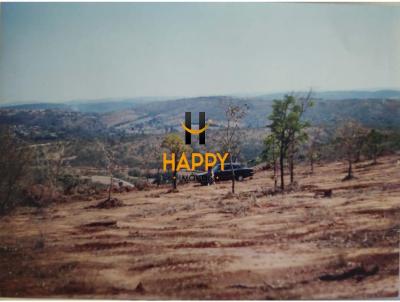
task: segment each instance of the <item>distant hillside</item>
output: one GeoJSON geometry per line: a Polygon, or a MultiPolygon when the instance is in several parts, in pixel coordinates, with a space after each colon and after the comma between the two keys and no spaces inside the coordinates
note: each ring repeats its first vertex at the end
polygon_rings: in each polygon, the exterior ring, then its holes
{"type": "Polygon", "coordinates": [[[133,105],[149,102],[161,101],[169,99],[165,97],[137,97],[139,98],[115,99],[105,99],[87,100],[71,101],[63,103],[46,103],[44,102],[40,103],[18,104],[11,104],[1,105],[0,103],[0,108],[7,109],[30,110],[48,110],[46,109],[56,110],[75,111],[84,112],[101,113],[125,110],[133,107],[133,105]]]}
{"type": "Polygon", "coordinates": [[[138,98],[114,99],[104,99],[84,101],[73,101],[66,103],[72,110],[84,112],[104,113],[109,112],[120,111],[130,109],[135,105],[140,104],[151,102],[160,101],[164,101],[170,98],[164,97],[136,97],[138,98]]]}
{"type": "Polygon", "coordinates": [[[60,110],[55,110],[50,109],[44,110],[34,110],[0,109],[0,125],[13,125],[16,133],[33,140],[48,140],[72,138],[92,138],[103,134],[110,133],[110,129],[107,129],[105,125],[100,120],[98,115],[93,113],[84,113],[60,110]]]}
{"type": "MultiPolygon", "coordinates": [[[[360,90],[338,91],[327,91],[317,92],[319,91],[313,93],[314,98],[324,100],[334,100],[357,99],[395,99],[400,100],[400,90],[392,90],[388,89],[386,90],[380,90],[372,91],[360,90]]],[[[279,99],[283,97],[286,93],[276,93],[272,94],[266,94],[253,97],[260,99],[268,100],[279,99]]],[[[305,94],[308,92],[304,91],[305,92],[298,92],[298,94],[305,94]]]]}
{"type": "MultiPolygon", "coordinates": [[[[223,102],[232,102],[238,104],[246,104],[249,109],[242,126],[248,128],[263,128],[267,126],[272,107],[273,99],[283,97],[278,95],[271,96],[245,97],[214,96],[155,101],[141,99],[119,100],[109,101],[105,100],[83,103],[73,102],[66,104],[43,103],[9,106],[0,108],[0,124],[15,125],[19,127],[20,132],[35,138],[59,138],[73,136],[85,137],[96,136],[103,133],[149,134],[162,134],[167,132],[180,130],[180,124],[184,118],[184,112],[192,112],[192,123],[196,124],[198,117],[198,112],[205,111],[207,120],[212,120],[211,129],[220,127],[224,122],[223,102]]],[[[308,111],[305,117],[314,125],[329,125],[333,126],[345,119],[356,119],[368,127],[381,128],[395,128],[400,129],[400,98],[395,99],[400,92],[392,90],[365,92],[361,91],[335,92],[326,92],[317,94],[315,101],[315,106],[308,111]],[[334,99],[340,95],[353,97],[346,99],[334,99]],[[333,99],[325,99],[320,96],[330,97],[333,99]],[[371,95],[375,98],[366,98],[371,95]],[[353,98],[357,95],[361,98],[353,98]]]]}
{"type": "Polygon", "coordinates": [[[326,100],[333,100],[354,99],[395,99],[400,100],[400,90],[378,90],[376,91],[332,91],[316,93],[316,97],[326,100]]]}
{"type": "Polygon", "coordinates": [[[54,110],[73,110],[67,104],[59,103],[33,103],[31,104],[26,104],[8,105],[0,107],[0,109],[5,109],[24,110],[49,110],[47,109],[54,110]]]}
{"type": "MultiPolygon", "coordinates": [[[[246,104],[250,110],[244,120],[244,126],[252,128],[265,127],[268,123],[267,117],[271,114],[273,100],[268,100],[257,98],[237,98],[222,96],[216,96],[214,97],[204,97],[176,100],[164,102],[158,102],[136,105],[129,111],[119,112],[103,115],[103,120],[112,120],[112,123],[106,122],[109,126],[113,126],[121,130],[132,132],[145,132],[147,133],[156,132],[160,133],[169,129],[179,129],[179,124],[184,118],[184,111],[192,112],[192,122],[197,123],[197,112],[205,111],[207,119],[212,121],[215,126],[221,125],[224,120],[224,115],[222,103],[227,101],[231,101],[237,104],[246,104]]],[[[356,99],[334,100],[326,100],[316,99],[314,107],[307,112],[306,117],[313,124],[319,124],[333,125],[345,119],[355,119],[370,127],[383,128],[400,128],[400,100],[386,99],[356,99]]]]}
{"type": "MultiPolygon", "coordinates": [[[[154,110],[150,108],[157,106],[161,108],[169,108],[168,103],[161,104],[166,101],[175,101],[187,108],[193,105],[184,104],[186,101],[199,100],[203,101],[210,100],[212,105],[213,100],[226,99],[248,100],[255,101],[271,101],[275,99],[280,99],[289,92],[282,92],[280,93],[273,93],[257,95],[225,96],[210,96],[186,98],[166,97],[147,97],[125,98],[112,98],[88,100],[70,101],[62,103],[48,103],[10,104],[0,104],[0,108],[28,110],[38,110],[43,109],[64,110],[84,112],[102,113],[115,112],[134,109],[143,110],[151,109],[151,114],[154,110]]],[[[314,92],[313,97],[320,100],[342,100],[357,99],[370,100],[375,99],[379,100],[388,99],[395,99],[400,100],[400,90],[379,90],[375,91],[357,90],[351,91],[330,91],[314,92]]],[[[297,92],[295,93],[303,96],[306,92],[297,92]]]]}
{"type": "Polygon", "coordinates": [[[335,125],[346,119],[353,119],[358,121],[368,127],[379,128],[400,128],[400,100],[388,99],[349,99],[347,100],[316,101],[315,106],[308,111],[305,117],[315,124],[335,125]]]}

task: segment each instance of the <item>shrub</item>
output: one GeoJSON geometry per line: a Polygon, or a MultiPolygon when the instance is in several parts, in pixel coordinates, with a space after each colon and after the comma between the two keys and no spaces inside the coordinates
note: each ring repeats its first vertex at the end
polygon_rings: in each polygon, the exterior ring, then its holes
{"type": "Polygon", "coordinates": [[[80,184],[80,180],[79,177],[73,175],[67,174],[66,174],[59,176],[58,181],[61,184],[64,194],[72,194],[74,189],[80,184]]]}
{"type": "Polygon", "coordinates": [[[15,137],[10,128],[6,127],[1,127],[0,130],[0,207],[0,214],[3,214],[15,207],[18,204],[22,202],[22,193],[28,181],[28,171],[32,158],[31,153],[32,155],[31,149],[15,137]]]}
{"type": "Polygon", "coordinates": [[[147,181],[143,180],[137,180],[134,184],[137,189],[137,190],[141,191],[144,190],[148,190],[150,188],[150,184],[147,181]]]}
{"type": "Polygon", "coordinates": [[[136,168],[133,168],[129,170],[128,175],[134,177],[140,177],[142,174],[140,169],[136,168]]]}

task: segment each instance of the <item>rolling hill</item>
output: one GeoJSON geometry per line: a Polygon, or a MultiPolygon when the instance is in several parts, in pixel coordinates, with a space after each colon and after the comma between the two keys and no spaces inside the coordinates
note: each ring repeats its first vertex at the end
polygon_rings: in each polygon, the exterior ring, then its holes
{"type": "MultiPolygon", "coordinates": [[[[121,112],[107,113],[103,115],[103,119],[107,120],[112,116],[113,124],[111,125],[119,129],[129,131],[142,131],[146,132],[161,131],[166,128],[171,129],[179,128],[179,124],[184,118],[184,112],[192,112],[192,119],[195,124],[197,120],[197,112],[205,111],[207,120],[212,120],[214,125],[221,125],[224,121],[223,103],[230,101],[236,104],[248,105],[248,113],[244,120],[244,126],[250,128],[257,128],[264,127],[268,124],[267,117],[271,114],[273,100],[262,99],[258,98],[238,98],[222,96],[214,96],[212,97],[202,97],[186,99],[173,100],[165,102],[157,102],[135,105],[129,112],[132,118],[127,118],[127,112],[121,112]]],[[[350,99],[330,100],[316,99],[315,104],[307,113],[305,117],[313,124],[318,125],[335,125],[345,119],[354,119],[359,121],[368,127],[381,128],[400,128],[400,100],[390,99],[375,99],[350,99]]]]}
{"type": "MultiPolygon", "coordinates": [[[[36,133],[45,133],[47,137],[57,137],[57,133],[62,133],[68,135],[88,136],[103,133],[119,133],[160,134],[180,129],[180,124],[184,117],[184,112],[192,112],[192,120],[195,125],[198,117],[197,112],[205,111],[207,120],[211,120],[213,127],[219,128],[224,122],[224,103],[231,102],[248,106],[248,113],[243,122],[243,128],[265,128],[268,122],[268,117],[271,112],[273,100],[282,97],[284,94],[272,94],[254,97],[214,96],[174,99],[170,100],[151,98],[147,99],[105,100],[72,102],[63,104],[41,103],[0,107],[0,124],[6,124],[20,126],[23,132],[31,133],[33,128],[36,133]]],[[[304,116],[314,125],[333,126],[346,119],[354,119],[369,127],[384,129],[400,129],[400,91],[393,90],[375,91],[320,92],[315,94],[315,104],[304,116]]]]}

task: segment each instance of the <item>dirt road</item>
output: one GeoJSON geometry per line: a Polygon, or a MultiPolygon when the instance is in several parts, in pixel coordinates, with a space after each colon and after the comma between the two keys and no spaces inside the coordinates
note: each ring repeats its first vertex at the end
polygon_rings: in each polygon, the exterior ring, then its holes
{"type": "Polygon", "coordinates": [[[5,297],[47,297],[161,299],[255,299],[310,298],[314,299],[391,297],[398,296],[400,204],[400,168],[395,157],[380,158],[380,164],[372,166],[366,162],[358,164],[354,171],[358,179],[342,182],[345,166],[339,162],[317,167],[314,175],[308,175],[306,166],[295,171],[300,187],[289,194],[270,196],[266,190],[272,186],[270,172],[258,172],[254,179],[238,183],[236,196],[229,194],[229,182],[208,187],[199,187],[192,184],[181,186],[178,193],[166,193],[167,189],[125,193],[117,196],[126,206],[109,209],[87,209],[98,201],[81,201],[64,204],[55,204],[43,209],[21,208],[11,215],[0,219],[0,296],[5,297]],[[333,189],[332,197],[315,196],[316,189],[333,189]]]}

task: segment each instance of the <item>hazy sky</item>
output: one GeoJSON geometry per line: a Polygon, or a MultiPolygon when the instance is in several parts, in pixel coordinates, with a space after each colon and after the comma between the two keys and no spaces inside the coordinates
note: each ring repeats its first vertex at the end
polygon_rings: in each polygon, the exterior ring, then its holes
{"type": "Polygon", "coordinates": [[[400,88],[400,6],[376,4],[275,4],[271,3],[239,4],[220,3],[200,4],[178,3],[174,4],[146,3],[1,3],[0,86],[0,101],[46,101],[114,97],[157,96],[187,96],[300,90],[312,87],[317,90],[395,88],[400,88]]]}

